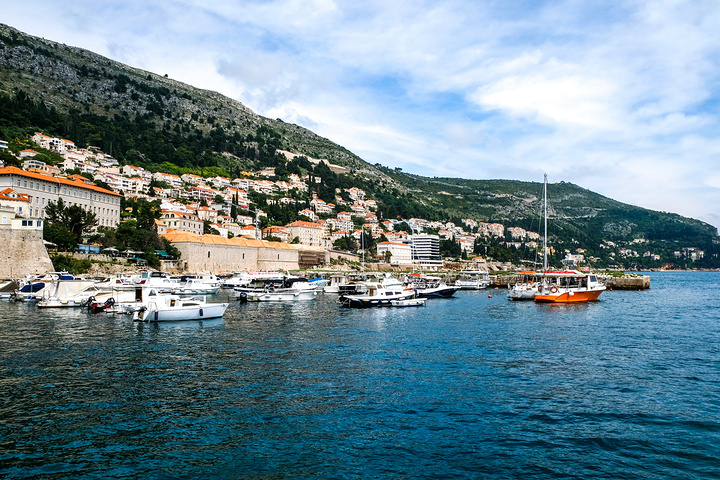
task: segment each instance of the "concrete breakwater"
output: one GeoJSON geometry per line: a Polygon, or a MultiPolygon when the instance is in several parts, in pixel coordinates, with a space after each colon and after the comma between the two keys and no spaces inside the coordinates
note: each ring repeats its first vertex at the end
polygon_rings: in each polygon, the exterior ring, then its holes
{"type": "MultiPolygon", "coordinates": [[[[644,290],[650,288],[650,277],[645,275],[631,274],[624,274],[621,276],[609,274],[603,274],[597,273],[598,279],[604,283],[609,290],[644,290]]],[[[491,275],[491,282],[490,287],[505,288],[518,282],[523,280],[523,276],[515,274],[491,275]]]]}

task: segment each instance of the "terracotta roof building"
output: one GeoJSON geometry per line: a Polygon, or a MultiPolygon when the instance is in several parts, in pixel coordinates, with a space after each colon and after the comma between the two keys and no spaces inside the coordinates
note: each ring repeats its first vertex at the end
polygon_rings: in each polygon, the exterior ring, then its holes
{"type": "Polygon", "coordinates": [[[94,213],[98,219],[98,226],[116,227],[119,223],[120,217],[120,201],[122,196],[109,190],[78,180],[73,180],[25,171],[15,167],[0,168],[0,191],[11,187],[16,193],[28,195],[31,199],[29,206],[31,217],[45,218],[45,208],[49,202],[57,202],[61,197],[68,206],[77,205],[94,213]]]}

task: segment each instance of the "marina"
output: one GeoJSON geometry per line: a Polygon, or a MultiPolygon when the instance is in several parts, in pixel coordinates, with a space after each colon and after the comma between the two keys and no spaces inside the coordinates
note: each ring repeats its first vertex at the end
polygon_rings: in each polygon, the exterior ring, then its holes
{"type": "Polygon", "coordinates": [[[237,302],[226,289],[207,301],[230,303],[222,318],[194,321],[149,323],[133,321],[130,315],[90,314],[80,309],[38,309],[35,303],[0,301],[2,394],[5,401],[0,422],[0,474],[5,478],[159,478],[163,477],[266,478],[603,478],[713,478],[717,475],[716,454],[720,439],[715,410],[720,401],[720,332],[720,273],[650,273],[652,289],[641,291],[607,291],[597,302],[562,305],[510,301],[495,289],[459,291],[453,298],[429,298],[423,308],[346,309],[337,304],[337,295],[320,294],[314,302],[237,302]]]}

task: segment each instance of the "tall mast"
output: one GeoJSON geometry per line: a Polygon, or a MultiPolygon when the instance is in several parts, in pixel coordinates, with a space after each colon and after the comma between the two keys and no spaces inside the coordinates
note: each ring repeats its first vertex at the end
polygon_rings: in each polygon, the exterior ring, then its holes
{"type": "Polygon", "coordinates": [[[544,174],[544,187],[543,191],[544,203],[544,234],[543,249],[544,253],[543,258],[543,272],[547,271],[548,266],[547,257],[547,174],[544,174]]]}

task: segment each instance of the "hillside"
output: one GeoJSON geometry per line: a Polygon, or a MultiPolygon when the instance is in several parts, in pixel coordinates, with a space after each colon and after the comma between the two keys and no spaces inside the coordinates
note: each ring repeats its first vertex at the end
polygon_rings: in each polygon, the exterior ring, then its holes
{"type": "MultiPolygon", "coordinates": [[[[0,139],[24,138],[36,131],[71,139],[80,147],[94,145],[126,164],[135,164],[153,171],[187,169],[202,173],[222,171],[234,177],[244,170],[275,167],[279,172],[305,168],[301,160],[289,162],[277,150],[284,150],[349,168],[350,174],[327,174],[317,191],[321,198],[330,198],[336,189],[358,185],[378,200],[378,210],[385,218],[414,217],[459,222],[463,217],[539,231],[541,183],[506,180],[470,180],[451,178],[426,178],[367,163],[353,153],[303,127],[259,116],[241,103],[214,92],[199,89],[157,74],[124,65],[88,51],[31,36],[0,24],[0,93],[8,97],[0,114],[0,139]]],[[[576,244],[599,256],[601,242],[628,244],[637,239],[647,240],[647,249],[661,251],[667,264],[676,250],[687,247],[705,250],[706,259],[700,266],[714,266],[717,262],[718,239],[715,227],[693,219],[624,204],[563,181],[549,186],[552,223],[551,235],[558,246],[568,248],[576,244]]]]}

